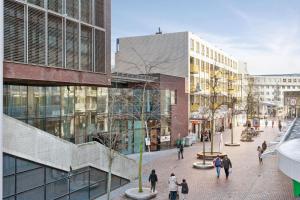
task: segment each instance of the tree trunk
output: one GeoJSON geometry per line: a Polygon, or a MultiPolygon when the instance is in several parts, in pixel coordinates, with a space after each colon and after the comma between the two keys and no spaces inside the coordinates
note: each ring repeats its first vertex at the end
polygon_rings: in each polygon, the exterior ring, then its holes
{"type": "Polygon", "coordinates": [[[211,154],[213,154],[214,145],[214,141],[215,129],[215,114],[213,111],[212,113],[211,128],[211,154]]]}
{"type": "Polygon", "coordinates": [[[112,156],[113,152],[112,151],[114,150],[110,149],[109,152],[110,150],[109,156],[109,160],[108,167],[109,167],[108,171],[108,175],[107,188],[107,200],[110,200],[111,184],[111,175],[113,159],[113,154],[112,156]]]}

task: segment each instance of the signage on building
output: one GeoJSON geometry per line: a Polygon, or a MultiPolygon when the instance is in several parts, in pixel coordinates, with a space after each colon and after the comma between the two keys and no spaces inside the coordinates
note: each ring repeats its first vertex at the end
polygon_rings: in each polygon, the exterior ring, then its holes
{"type": "Polygon", "coordinates": [[[290,104],[291,106],[295,106],[297,103],[296,98],[291,98],[290,100],[290,104]]]}
{"type": "Polygon", "coordinates": [[[148,138],[145,138],[145,142],[148,147],[150,144],[150,138],[146,137],[148,138]]]}
{"type": "Polygon", "coordinates": [[[166,142],[170,141],[170,135],[166,136],[161,136],[160,141],[162,142],[166,142]]]}

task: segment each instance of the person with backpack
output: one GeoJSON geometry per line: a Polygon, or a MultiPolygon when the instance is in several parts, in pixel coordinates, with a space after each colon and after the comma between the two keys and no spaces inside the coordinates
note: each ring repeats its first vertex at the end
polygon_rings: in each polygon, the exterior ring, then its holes
{"type": "Polygon", "coordinates": [[[214,160],[213,163],[216,169],[217,174],[217,178],[221,177],[220,176],[220,170],[222,167],[222,160],[219,156],[218,154],[217,156],[214,160]]]}
{"type": "Polygon", "coordinates": [[[172,200],[176,200],[177,198],[178,185],[176,177],[174,173],[171,173],[171,177],[170,175],[168,182],[169,186],[169,199],[172,200]]]}
{"type": "Polygon", "coordinates": [[[156,184],[156,183],[158,180],[157,176],[154,169],[151,171],[151,173],[149,177],[149,181],[151,184],[151,192],[155,193],[153,192],[155,192],[156,184]]]}
{"type": "Polygon", "coordinates": [[[189,191],[188,185],[185,179],[184,179],[181,181],[183,182],[177,185],[182,187],[181,190],[182,196],[182,200],[187,200],[187,196],[189,191]]]}
{"type": "Polygon", "coordinates": [[[227,155],[225,155],[222,161],[222,165],[223,165],[226,177],[227,180],[229,176],[229,168],[232,168],[232,164],[230,159],[229,159],[227,155]]]}

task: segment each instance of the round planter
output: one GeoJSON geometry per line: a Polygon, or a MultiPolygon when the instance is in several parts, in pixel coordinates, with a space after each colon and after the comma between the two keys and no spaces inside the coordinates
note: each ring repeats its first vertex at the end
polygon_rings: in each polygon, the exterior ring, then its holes
{"type": "Polygon", "coordinates": [[[234,147],[240,146],[240,144],[238,143],[225,143],[225,146],[229,146],[234,147]]]}
{"type": "MultiPolygon", "coordinates": [[[[219,155],[220,158],[222,158],[226,155],[227,155],[226,153],[214,152],[211,154],[211,152],[205,152],[205,159],[208,160],[213,160],[219,155]]],[[[201,153],[197,153],[197,158],[199,159],[203,159],[204,155],[203,156],[203,152],[199,152],[201,153]]]]}
{"type": "Polygon", "coordinates": [[[131,199],[138,200],[146,200],[151,199],[155,197],[156,197],[157,193],[157,192],[156,190],[153,194],[150,189],[151,188],[143,188],[143,192],[141,194],[138,190],[138,188],[132,188],[127,190],[126,189],[125,194],[126,196],[131,199]]]}
{"type": "Polygon", "coordinates": [[[212,162],[206,161],[204,165],[203,162],[197,162],[193,163],[193,168],[200,169],[210,169],[214,168],[214,166],[212,162]]]}
{"type": "Polygon", "coordinates": [[[255,140],[251,139],[251,140],[246,139],[242,139],[239,141],[246,142],[253,142],[255,140]]]}

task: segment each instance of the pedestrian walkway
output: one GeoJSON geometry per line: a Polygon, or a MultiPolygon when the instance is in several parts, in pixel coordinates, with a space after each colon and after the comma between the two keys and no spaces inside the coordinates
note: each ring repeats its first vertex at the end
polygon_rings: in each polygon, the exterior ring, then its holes
{"type": "MultiPolygon", "coordinates": [[[[159,193],[156,199],[161,200],[168,200],[168,178],[173,171],[179,181],[185,178],[189,184],[190,192],[187,199],[194,200],[226,200],[230,199],[235,200],[239,200],[243,199],[248,200],[266,200],[270,199],[275,200],[290,200],[294,199],[292,195],[292,184],[289,178],[282,174],[277,167],[277,160],[275,156],[266,158],[263,162],[263,165],[259,165],[256,148],[260,146],[265,139],[268,142],[273,140],[278,134],[278,128],[266,127],[262,133],[250,143],[241,143],[241,147],[224,147],[223,151],[228,154],[233,166],[233,171],[228,180],[226,180],[224,171],[222,170],[220,179],[216,178],[215,170],[201,170],[192,168],[192,163],[196,161],[196,153],[202,151],[202,143],[197,144],[189,148],[185,148],[184,155],[184,159],[180,160],[177,159],[177,151],[173,149],[165,151],[145,154],[145,163],[143,169],[144,179],[144,185],[150,187],[149,183],[146,182],[152,168],[156,170],[158,177],[157,189],[159,193]],[[150,159],[151,155],[155,159],[150,159]]],[[[113,193],[113,200],[119,200],[127,199],[123,195],[126,188],[136,187],[138,182],[133,182],[124,187],[117,190],[113,193]]],[[[230,133],[228,130],[224,135],[224,142],[230,142],[230,133]]],[[[235,135],[236,140],[239,139],[242,128],[236,128],[235,135]]],[[[209,146],[209,142],[207,142],[207,149],[209,146]]]]}

